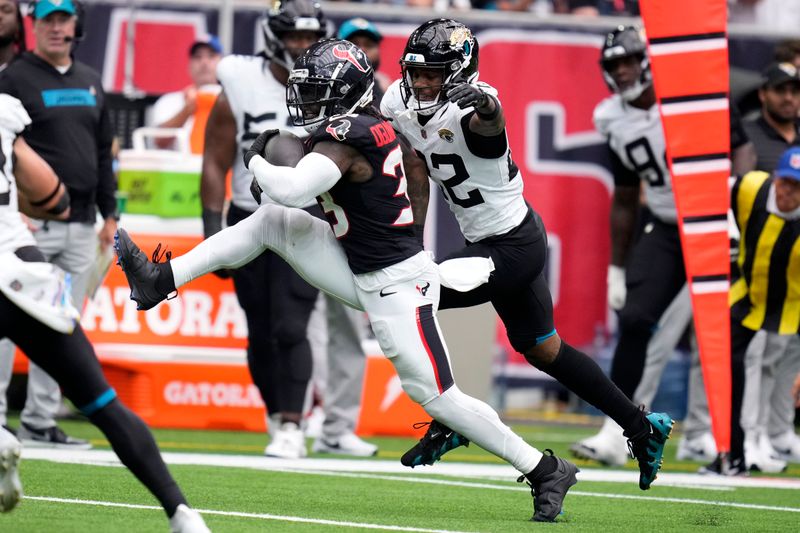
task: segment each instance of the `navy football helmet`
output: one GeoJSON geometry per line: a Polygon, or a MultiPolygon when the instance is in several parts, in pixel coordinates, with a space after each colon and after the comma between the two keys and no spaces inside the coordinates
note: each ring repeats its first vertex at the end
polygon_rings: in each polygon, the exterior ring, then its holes
{"type": "Polygon", "coordinates": [[[620,26],[607,35],[601,50],[601,57],[600,61],[604,79],[610,90],[619,94],[626,101],[636,100],[652,83],[652,76],[649,59],[647,54],[646,45],[641,30],[633,26],[620,26]],[[631,86],[624,88],[620,88],[611,74],[615,60],[635,56],[639,61],[641,72],[638,80],[631,86]]]}
{"type": "Polygon", "coordinates": [[[408,39],[400,62],[402,73],[400,85],[403,98],[406,107],[424,115],[431,114],[447,102],[447,90],[454,85],[475,82],[478,77],[478,43],[471,31],[462,23],[449,19],[435,19],[424,23],[415,30],[408,39]],[[419,86],[416,90],[413,85],[412,74],[414,69],[436,69],[441,72],[442,86],[433,100],[420,100],[419,86]]]}
{"type": "Polygon", "coordinates": [[[373,98],[374,72],[364,52],[351,42],[337,39],[327,39],[314,44],[299,58],[290,72],[287,88],[287,105],[294,124],[312,130],[327,118],[337,115],[352,113],[357,110],[371,105],[373,98]]]}

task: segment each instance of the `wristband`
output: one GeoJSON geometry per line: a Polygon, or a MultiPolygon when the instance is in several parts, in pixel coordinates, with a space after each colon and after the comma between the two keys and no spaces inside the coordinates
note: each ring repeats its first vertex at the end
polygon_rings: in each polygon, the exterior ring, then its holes
{"type": "Polygon", "coordinates": [[[485,93],[486,94],[487,100],[491,99],[494,103],[494,109],[488,113],[484,113],[478,108],[474,109],[481,120],[489,121],[493,120],[499,116],[500,110],[500,104],[493,96],[485,93]]]}
{"type": "Polygon", "coordinates": [[[68,193],[66,189],[65,189],[64,193],[59,199],[56,205],[46,211],[47,213],[55,215],[60,215],[66,211],[70,206],[70,198],[68,193]]]}

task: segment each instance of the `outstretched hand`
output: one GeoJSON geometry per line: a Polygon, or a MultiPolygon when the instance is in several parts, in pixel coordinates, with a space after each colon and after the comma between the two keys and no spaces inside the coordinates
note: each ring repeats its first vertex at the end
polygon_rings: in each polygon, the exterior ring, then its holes
{"type": "Polygon", "coordinates": [[[488,97],[486,93],[477,86],[467,83],[462,83],[450,89],[447,94],[449,101],[457,104],[462,109],[469,107],[482,108],[486,107],[488,103],[488,97]]]}
{"type": "Polygon", "coordinates": [[[269,129],[262,132],[253,142],[250,147],[243,156],[245,167],[249,169],[249,164],[252,158],[257,155],[265,158],[265,147],[270,138],[279,134],[279,129],[269,129]]]}

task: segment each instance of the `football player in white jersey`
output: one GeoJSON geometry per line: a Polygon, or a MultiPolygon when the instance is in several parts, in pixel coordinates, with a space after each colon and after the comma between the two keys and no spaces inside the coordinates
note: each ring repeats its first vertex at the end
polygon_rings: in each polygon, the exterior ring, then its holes
{"type": "MultiPolygon", "coordinates": [[[[272,3],[261,22],[266,48],[256,56],[231,55],[222,59],[217,68],[217,78],[224,89],[210,113],[206,134],[201,185],[205,238],[221,230],[227,171],[233,167],[232,197],[227,216],[227,225],[231,226],[250,215],[258,206],[250,191],[251,176],[243,164],[241,156],[260,132],[266,129],[281,128],[302,136],[305,131],[292,125],[286,105],[286,85],[293,62],[312,44],[329,33],[328,23],[318,3],[313,0],[288,0],[272,3]]],[[[310,318],[319,292],[302,280],[278,255],[268,252],[238,270],[217,273],[225,277],[232,275],[237,297],[246,315],[248,327],[247,359],[251,375],[267,407],[272,438],[265,450],[265,455],[290,458],[304,457],[307,453],[301,422],[312,366],[312,352],[307,333],[310,318]]],[[[328,336],[338,335],[346,349],[329,354],[330,365],[348,365],[348,371],[331,371],[331,375],[347,376],[349,382],[329,385],[328,391],[337,391],[338,406],[326,404],[326,421],[314,447],[317,451],[369,456],[376,453],[377,447],[360,439],[354,433],[361,395],[349,391],[361,391],[365,358],[357,336],[347,332],[354,327],[341,312],[342,323],[329,323],[328,336]]],[[[323,213],[311,202],[307,208],[321,217],[323,213]]],[[[272,201],[264,195],[263,201],[272,201]]]]}
{"type": "MultiPolygon", "coordinates": [[[[160,502],[168,516],[172,531],[203,533],[209,531],[200,515],[188,506],[186,499],[164,463],[154,439],[143,421],[123,404],[106,380],[94,351],[80,325],[78,312],[70,303],[68,279],[63,271],[46,261],[20,214],[21,207],[28,215],[50,219],[66,219],[69,214],[69,198],[63,185],[48,164],[37,155],[19,135],[30,123],[30,118],[19,100],[0,93],[0,337],[9,337],[24,353],[57,381],[64,393],[105,435],[118,457],[160,502]]],[[[17,470],[21,447],[13,434],[0,426],[0,512],[11,511],[23,494],[17,470]]]]}
{"type": "MultiPolygon", "coordinates": [[[[448,257],[491,257],[496,267],[487,284],[467,293],[459,293],[443,288],[439,308],[464,307],[491,301],[504,323],[512,346],[533,365],[552,376],[587,401],[612,417],[624,428],[640,467],[640,489],[648,489],[659,467],[665,441],[673,423],[667,414],[642,412],[608,379],[592,359],[561,340],[553,324],[552,303],[544,273],[547,252],[546,235],[541,217],[526,204],[522,195],[523,183],[509,150],[504,114],[496,90],[478,80],[478,42],[466,26],[450,19],[437,19],[422,24],[409,37],[401,60],[402,78],[391,85],[382,101],[381,110],[424,159],[430,178],[442,188],[444,197],[454,214],[467,241],[467,246],[448,257]]],[[[432,463],[444,453],[463,442],[450,429],[434,420],[425,437],[400,460],[408,466],[432,463]]]]}
{"type": "MultiPolygon", "coordinates": [[[[691,304],[687,292],[680,290],[687,285],[670,174],[667,166],[664,136],[644,40],[639,29],[632,26],[621,26],[608,34],[602,47],[600,63],[604,79],[613,94],[599,103],[594,110],[594,120],[597,130],[607,139],[615,183],[611,212],[611,262],[608,269],[608,301],[611,308],[619,311],[619,338],[611,368],[611,379],[628,397],[646,405],[652,401],[663,369],[691,318],[691,304]],[[643,187],[647,209],[641,210],[643,231],[638,240],[634,239],[640,210],[640,192],[643,187]],[[646,363],[648,380],[642,381],[646,363]]],[[[624,464],[627,455],[621,429],[611,419],[606,419],[600,433],[572,445],[571,450],[576,456],[612,465],[624,464]]],[[[685,427],[692,435],[691,443],[682,436],[678,459],[711,460],[717,455],[713,439],[705,424],[696,424],[698,428],[685,427]]],[[[694,352],[689,395],[698,398],[705,395],[696,349],[694,352]]]]}

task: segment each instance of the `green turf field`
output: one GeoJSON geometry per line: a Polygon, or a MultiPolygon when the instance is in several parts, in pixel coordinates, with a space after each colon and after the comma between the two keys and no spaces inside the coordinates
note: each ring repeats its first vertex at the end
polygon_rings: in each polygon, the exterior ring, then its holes
{"type": "MultiPolygon", "coordinates": [[[[409,439],[375,438],[381,449],[376,460],[326,462],[310,461],[304,472],[260,456],[266,441],[264,435],[229,432],[154,430],[167,458],[190,462],[202,457],[203,465],[173,464],[171,468],[193,506],[201,510],[212,531],[322,531],[349,530],[509,532],[559,528],[580,531],[800,531],[800,468],[795,465],[775,483],[789,483],[794,488],[703,486],[692,483],[693,477],[679,476],[680,483],[662,475],[650,491],[641,492],[634,481],[616,482],[596,481],[610,474],[585,463],[578,463],[592,481],[580,480],[567,497],[564,514],[555,525],[528,522],[532,512],[530,492],[512,475],[474,474],[473,469],[502,470],[501,461],[473,447],[452,451],[443,463],[447,473],[435,468],[397,469],[399,456],[413,442],[409,439]],[[244,461],[257,466],[243,468],[244,461]]],[[[106,461],[108,445],[97,430],[83,422],[62,422],[63,428],[73,435],[91,439],[101,458],[81,465],[24,457],[20,470],[26,496],[14,512],[0,516],[1,532],[65,532],[167,531],[167,520],[155,501],[124,467],[94,464],[106,461]]],[[[590,427],[542,424],[514,426],[529,441],[563,454],[570,443],[595,431],[590,427]]],[[[674,462],[674,438],[666,454],[665,473],[694,472],[698,464],[674,462]]],[[[632,460],[626,470],[634,472],[632,460]]]]}

